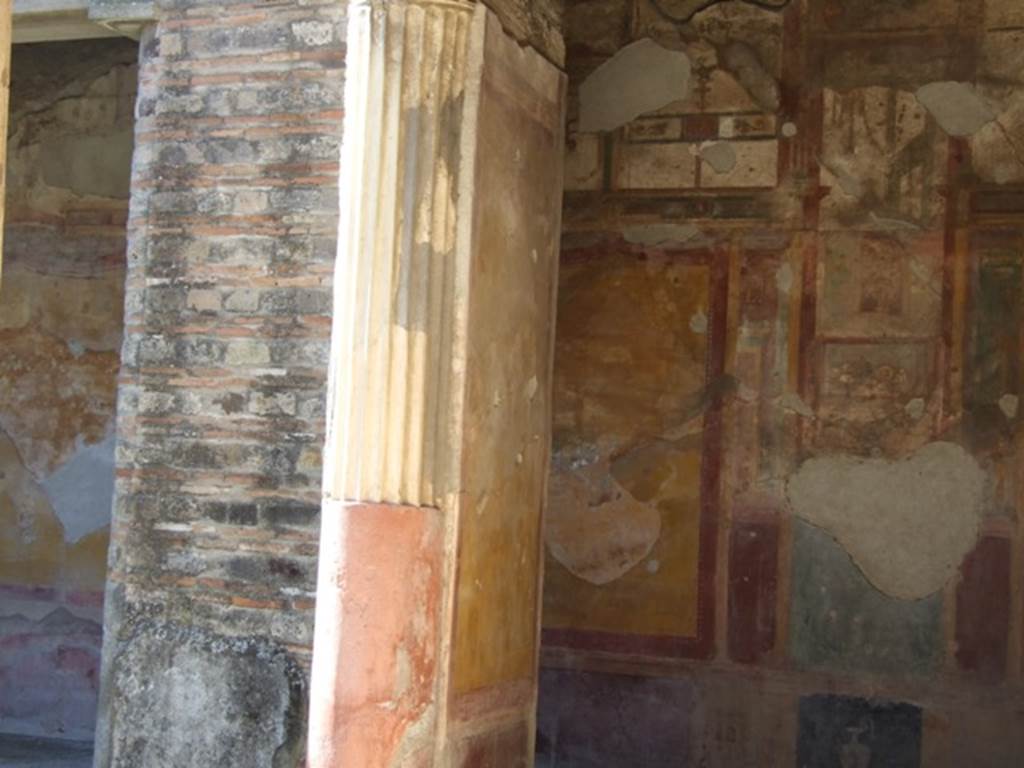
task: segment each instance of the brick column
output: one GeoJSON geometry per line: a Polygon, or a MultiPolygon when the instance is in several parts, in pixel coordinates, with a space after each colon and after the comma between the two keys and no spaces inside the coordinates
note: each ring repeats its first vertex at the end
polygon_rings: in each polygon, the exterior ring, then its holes
{"type": "Polygon", "coordinates": [[[304,763],[309,664],[311,660],[324,417],[344,75],[344,7],[335,2],[212,3],[201,0],[157,0],[154,21],[141,40],[128,239],[124,345],[118,395],[117,481],[105,608],[103,667],[95,763],[97,767],[210,766],[294,768],[304,763]]]}
{"type": "Polygon", "coordinates": [[[531,764],[538,622],[539,529],[549,444],[549,389],[561,189],[562,75],[539,55],[509,39],[487,9],[463,0],[360,1],[349,4],[344,135],[320,554],[310,718],[310,768],[481,765],[531,764]]]}

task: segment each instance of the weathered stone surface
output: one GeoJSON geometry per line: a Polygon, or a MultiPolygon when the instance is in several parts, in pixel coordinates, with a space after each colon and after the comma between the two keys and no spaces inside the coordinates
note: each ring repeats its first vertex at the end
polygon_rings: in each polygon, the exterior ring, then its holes
{"type": "Polygon", "coordinates": [[[485,0],[485,4],[494,11],[506,33],[523,44],[532,46],[553,64],[560,66],[564,63],[565,45],[563,38],[563,3],[558,0],[485,0]]]}
{"type": "Polygon", "coordinates": [[[108,753],[102,756],[103,765],[131,766],[230,765],[242,768],[275,768],[294,765],[304,752],[306,696],[305,677],[298,663],[284,648],[262,638],[222,636],[193,627],[141,619],[118,629],[118,637],[112,641],[113,672],[106,695],[111,697],[109,716],[119,724],[108,753]]]}
{"type": "Polygon", "coordinates": [[[304,762],[304,682],[312,641],[332,267],[336,252],[337,182],[344,82],[344,4],[288,4],[253,8],[186,0],[156,4],[157,22],[142,40],[129,235],[123,366],[118,404],[117,482],[109,593],[119,597],[107,607],[101,716],[97,734],[97,762],[106,767],[190,764],[188,739],[205,754],[195,764],[229,763],[292,768],[304,762]],[[161,630],[147,615],[159,606],[161,630]],[[149,703],[149,713],[132,702],[137,696],[149,703]],[[193,687],[209,691],[214,697],[202,699],[193,687]]]}

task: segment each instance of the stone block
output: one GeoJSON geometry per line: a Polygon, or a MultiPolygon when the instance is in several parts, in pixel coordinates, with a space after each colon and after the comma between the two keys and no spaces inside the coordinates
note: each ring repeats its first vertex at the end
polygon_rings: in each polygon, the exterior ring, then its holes
{"type": "Polygon", "coordinates": [[[116,720],[118,726],[107,752],[101,745],[97,761],[112,768],[145,768],[156,765],[230,765],[239,768],[264,768],[269,765],[295,766],[304,748],[306,695],[305,675],[296,660],[281,646],[260,636],[231,637],[189,626],[140,620],[129,626],[121,626],[119,636],[112,641],[113,658],[107,670],[110,702],[108,717],[116,720]]]}

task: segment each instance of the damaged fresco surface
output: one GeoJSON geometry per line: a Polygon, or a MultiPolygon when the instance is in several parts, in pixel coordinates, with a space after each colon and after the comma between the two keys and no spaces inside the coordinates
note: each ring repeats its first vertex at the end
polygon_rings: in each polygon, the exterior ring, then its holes
{"type": "Polygon", "coordinates": [[[103,601],[114,472],[114,413],[123,319],[125,237],[137,52],[135,44],[106,41],[17,47],[13,59],[2,296],[0,300],[0,556],[0,731],[72,739],[91,739],[96,717],[103,601]]]}
{"type": "Polygon", "coordinates": [[[566,49],[570,81],[565,208],[555,364],[553,459],[545,527],[544,668],[538,729],[538,763],[548,768],[587,766],[1010,766],[1024,753],[1022,533],[1020,401],[1024,338],[1024,5],[1014,0],[879,0],[770,3],[621,0],[569,0],[566,9],[566,49]]]}

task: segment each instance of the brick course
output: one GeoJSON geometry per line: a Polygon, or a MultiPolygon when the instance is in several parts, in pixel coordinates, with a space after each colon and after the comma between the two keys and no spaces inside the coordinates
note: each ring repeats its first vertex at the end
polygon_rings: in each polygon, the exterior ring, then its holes
{"type": "MultiPolygon", "coordinates": [[[[160,714],[135,711],[130,690],[141,679],[177,674],[160,638],[184,638],[194,661],[236,687],[239,698],[255,694],[244,689],[287,667],[278,692],[293,692],[282,707],[266,706],[243,726],[221,723],[224,714],[196,697],[206,732],[196,764],[216,765],[267,728],[282,740],[275,748],[299,763],[303,730],[278,721],[304,719],[304,702],[293,695],[308,667],[312,635],[324,414],[344,79],[344,4],[333,2],[254,4],[159,2],[158,23],[142,43],[129,232],[124,361],[119,383],[117,489],[108,593],[104,720],[97,735],[101,765],[150,765],[175,749],[175,740],[187,740],[195,712],[171,702],[160,714]],[[251,647],[274,649],[262,674],[250,675],[251,647]]],[[[268,765],[273,755],[251,754],[231,765],[268,765]]]]}

